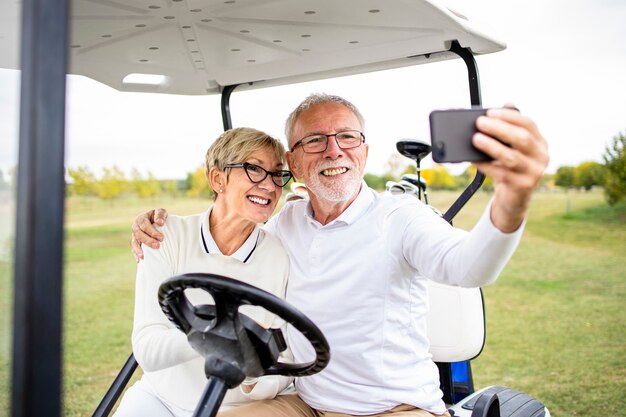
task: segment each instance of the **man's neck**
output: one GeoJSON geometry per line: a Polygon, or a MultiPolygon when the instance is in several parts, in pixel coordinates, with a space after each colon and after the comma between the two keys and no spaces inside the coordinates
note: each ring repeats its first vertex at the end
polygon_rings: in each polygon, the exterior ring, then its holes
{"type": "Polygon", "coordinates": [[[320,199],[313,195],[311,195],[310,201],[312,208],[314,218],[323,225],[325,225],[331,222],[337,218],[352,204],[359,194],[361,190],[362,185],[353,196],[349,200],[338,202],[328,201],[320,199]]]}

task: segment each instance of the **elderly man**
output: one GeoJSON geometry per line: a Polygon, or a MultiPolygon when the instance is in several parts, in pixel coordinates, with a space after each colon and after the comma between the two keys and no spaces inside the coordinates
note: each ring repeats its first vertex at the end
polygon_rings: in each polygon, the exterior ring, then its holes
{"type": "MultiPolygon", "coordinates": [[[[363,133],[364,120],[357,108],[344,98],[318,93],[305,99],[287,119],[285,131],[289,142],[288,161],[292,172],[306,184],[310,198],[287,203],[264,227],[281,239],[290,257],[290,271],[287,300],[311,318],[327,336],[332,352],[332,361],[321,373],[295,381],[298,394],[283,395],[271,400],[262,401],[220,414],[226,416],[318,416],[398,414],[404,416],[448,416],[439,386],[438,371],[430,356],[425,324],[427,309],[426,279],[453,285],[472,287],[487,285],[495,280],[514,251],[520,239],[531,196],[548,162],[547,144],[531,120],[512,109],[491,109],[475,123],[479,131],[472,139],[476,147],[494,158],[491,162],[476,163],[477,168],[493,178],[495,186],[494,196],[476,226],[469,233],[452,227],[414,198],[378,193],[368,187],[362,179],[369,149],[363,133]]],[[[155,247],[161,237],[150,224],[154,211],[139,216],[134,225],[133,250],[137,259],[142,255],[136,239],[155,247]],[[157,239],[144,235],[139,229],[144,229],[157,239]]],[[[304,338],[298,332],[290,331],[288,339],[296,361],[309,360],[312,354],[304,338]]],[[[157,223],[166,220],[161,210],[157,216],[157,223]]]]}

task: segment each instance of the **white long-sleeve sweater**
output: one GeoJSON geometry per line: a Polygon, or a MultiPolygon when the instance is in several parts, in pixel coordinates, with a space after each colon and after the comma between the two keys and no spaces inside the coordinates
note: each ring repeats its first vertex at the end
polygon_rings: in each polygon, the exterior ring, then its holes
{"type": "MultiPolygon", "coordinates": [[[[175,275],[194,272],[209,272],[237,279],[284,298],[289,269],[289,260],[279,240],[257,227],[238,251],[231,256],[221,256],[212,240],[207,222],[208,212],[198,215],[185,217],[169,216],[166,224],[161,230],[165,237],[160,249],[156,250],[143,246],[145,258],[138,266],[136,285],[134,323],[132,336],[133,352],[144,373],[141,383],[148,384],[161,400],[184,410],[193,411],[206,384],[203,358],[191,348],[184,333],[179,330],[166,318],[158,304],[157,294],[160,284],[166,279],[175,275]]],[[[230,406],[258,399],[271,398],[288,386],[292,379],[278,376],[266,376],[261,378],[250,394],[244,394],[240,388],[229,390],[222,403],[230,406]]],[[[257,321],[275,327],[280,327],[285,323],[264,309],[246,306],[245,313],[257,321]]],[[[210,296],[202,290],[194,289],[185,291],[193,304],[211,303],[210,296]]],[[[281,356],[281,360],[290,360],[292,354],[288,351],[281,356]]]]}

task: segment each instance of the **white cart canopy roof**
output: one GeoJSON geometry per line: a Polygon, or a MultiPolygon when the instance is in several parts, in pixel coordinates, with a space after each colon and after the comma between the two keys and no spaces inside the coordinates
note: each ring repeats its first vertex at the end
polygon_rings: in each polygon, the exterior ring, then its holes
{"type": "MultiPolygon", "coordinates": [[[[242,88],[264,87],[406,66],[457,57],[447,51],[454,39],[477,55],[504,50],[504,44],[480,32],[465,18],[432,1],[421,0],[111,0],[73,0],[71,9],[70,54],[69,73],[87,76],[122,91],[148,91],[165,93],[195,95],[220,93],[225,85],[248,84],[242,88]]],[[[17,42],[19,2],[7,0],[0,8],[4,17],[0,19],[0,67],[18,68],[17,42]]]]}

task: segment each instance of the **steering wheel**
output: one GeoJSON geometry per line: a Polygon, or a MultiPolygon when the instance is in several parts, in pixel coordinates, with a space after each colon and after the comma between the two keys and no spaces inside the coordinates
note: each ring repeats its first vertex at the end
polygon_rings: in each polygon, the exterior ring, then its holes
{"type": "Polygon", "coordinates": [[[232,388],[240,384],[246,376],[253,377],[264,375],[282,375],[300,377],[314,374],[325,368],[330,359],[330,349],[325,337],[316,325],[302,313],[283,300],[270,293],[240,281],[219,275],[206,273],[190,273],[172,277],[162,283],[158,293],[159,303],[166,316],[181,330],[185,333],[191,346],[205,358],[205,372],[208,377],[217,377],[224,381],[228,388],[232,388]],[[278,354],[287,347],[279,329],[265,329],[248,317],[238,311],[241,305],[260,306],[280,317],[302,333],[311,344],[315,352],[315,359],[309,362],[292,364],[278,362],[278,354]],[[198,288],[210,293],[216,305],[192,305],[185,294],[185,289],[198,288]]]}

